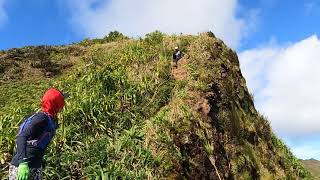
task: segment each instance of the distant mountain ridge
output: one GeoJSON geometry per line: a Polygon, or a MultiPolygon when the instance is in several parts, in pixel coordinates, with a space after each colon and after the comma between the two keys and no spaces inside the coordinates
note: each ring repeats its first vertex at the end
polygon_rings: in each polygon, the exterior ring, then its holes
{"type": "Polygon", "coordinates": [[[315,159],[310,159],[306,160],[300,160],[304,165],[313,175],[316,179],[320,179],[320,161],[315,159]]]}

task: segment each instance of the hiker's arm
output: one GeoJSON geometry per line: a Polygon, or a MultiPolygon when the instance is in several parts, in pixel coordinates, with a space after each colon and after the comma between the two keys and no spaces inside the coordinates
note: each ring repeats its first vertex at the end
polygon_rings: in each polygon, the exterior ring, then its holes
{"type": "Polygon", "coordinates": [[[18,157],[19,161],[18,162],[19,164],[25,161],[26,161],[26,145],[27,137],[23,135],[18,135],[16,142],[17,144],[17,154],[19,158],[18,157]]]}
{"type": "Polygon", "coordinates": [[[28,162],[28,159],[26,149],[27,145],[27,141],[29,138],[30,137],[36,135],[44,129],[42,128],[45,128],[47,121],[45,118],[34,118],[30,123],[17,137],[16,143],[17,145],[17,154],[19,158],[19,164],[22,162],[28,162]]]}

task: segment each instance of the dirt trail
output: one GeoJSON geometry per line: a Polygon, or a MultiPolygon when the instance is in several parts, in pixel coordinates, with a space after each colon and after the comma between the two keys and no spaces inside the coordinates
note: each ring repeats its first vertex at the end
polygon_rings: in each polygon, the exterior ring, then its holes
{"type": "Polygon", "coordinates": [[[186,79],[188,75],[186,68],[187,63],[188,63],[186,58],[183,58],[179,60],[178,63],[177,67],[172,66],[172,74],[175,79],[176,80],[178,81],[186,79]]]}

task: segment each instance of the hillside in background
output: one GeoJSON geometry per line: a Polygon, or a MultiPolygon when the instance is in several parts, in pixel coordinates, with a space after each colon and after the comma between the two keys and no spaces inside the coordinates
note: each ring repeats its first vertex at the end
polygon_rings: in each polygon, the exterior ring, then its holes
{"type": "Polygon", "coordinates": [[[300,160],[304,165],[312,174],[315,178],[316,179],[320,179],[320,161],[314,159],[310,159],[308,160],[300,160]]]}
{"type": "Polygon", "coordinates": [[[158,32],[147,34],[145,38],[130,39],[117,32],[113,32],[102,39],[86,40],[73,45],[54,47],[50,46],[28,47],[0,52],[0,162],[0,178],[3,179],[6,175],[14,150],[17,129],[23,118],[38,109],[42,95],[47,88],[55,87],[72,94],[59,118],[60,128],[46,155],[46,166],[44,174],[46,179],[144,179],[247,179],[311,179],[310,174],[292,154],[285,144],[273,134],[268,121],[255,109],[253,99],[246,86],[246,82],[241,73],[237,54],[211,33],[204,33],[197,36],[182,35],[178,36],[168,36],[158,32]],[[179,62],[177,68],[172,67],[172,50],[178,45],[185,54],[179,62]]]}

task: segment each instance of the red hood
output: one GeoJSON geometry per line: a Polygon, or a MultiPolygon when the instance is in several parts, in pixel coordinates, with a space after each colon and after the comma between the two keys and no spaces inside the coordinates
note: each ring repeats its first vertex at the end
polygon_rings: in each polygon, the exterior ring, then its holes
{"type": "Polygon", "coordinates": [[[42,111],[48,113],[50,116],[55,117],[56,117],[58,112],[63,108],[65,104],[63,94],[62,96],[61,92],[53,88],[47,90],[44,95],[42,99],[42,111]]]}

